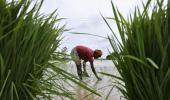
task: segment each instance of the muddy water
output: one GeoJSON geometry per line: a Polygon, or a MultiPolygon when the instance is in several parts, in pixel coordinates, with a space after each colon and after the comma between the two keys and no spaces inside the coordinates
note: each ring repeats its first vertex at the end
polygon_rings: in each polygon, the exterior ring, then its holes
{"type": "MultiPolygon", "coordinates": [[[[90,77],[83,77],[83,82],[87,83],[89,85],[98,91],[102,96],[97,96],[94,94],[92,94],[86,90],[81,88],[80,86],[76,85],[75,84],[72,88],[68,87],[69,88],[76,94],[75,97],[78,100],[110,100],[125,100],[122,97],[120,92],[116,89],[114,85],[115,85],[115,81],[114,79],[104,75],[98,73],[99,77],[103,78],[101,79],[103,80],[98,81],[92,72],[91,68],[90,67],[89,63],[87,63],[87,71],[90,77]],[[110,95],[108,95],[109,93],[110,91],[110,95]]],[[[105,72],[110,73],[116,75],[118,75],[118,73],[115,68],[113,63],[111,62],[113,61],[105,60],[97,60],[94,62],[94,66],[97,72],[105,72]]],[[[77,76],[76,70],[76,66],[75,66],[74,62],[70,61],[69,63],[68,61],[66,68],[67,66],[67,71],[71,72],[72,73],[77,76]]],[[[54,100],[60,100],[60,99],[56,97],[54,100]]],[[[66,100],[65,98],[64,100],[66,100]]]]}

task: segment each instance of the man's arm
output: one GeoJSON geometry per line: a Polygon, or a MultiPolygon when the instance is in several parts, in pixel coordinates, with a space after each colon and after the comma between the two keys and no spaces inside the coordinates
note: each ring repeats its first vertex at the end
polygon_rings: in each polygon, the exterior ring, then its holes
{"type": "Polygon", "coordinates": [[[95,70],[94,66],[93,61],[90,61],[91,68],[94,74],[98,80],[101,80],[100,76],[99,78],[95,70]]]}

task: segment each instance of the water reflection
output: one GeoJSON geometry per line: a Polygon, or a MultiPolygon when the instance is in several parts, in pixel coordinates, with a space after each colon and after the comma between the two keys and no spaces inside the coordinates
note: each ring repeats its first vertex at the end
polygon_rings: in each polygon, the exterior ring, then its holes
{"type": "MultiPolygon", "coordinates": [[[[83,77],[83,82],[87,83],[89,85],[98,91],[102,96],[102,97],[96,95],[91,93],[88,91],[77,85],[74,85],[72,89],[71,89],[75,94],[75,98],[78,100],[107,100],[105,99],[110,100],[120,100],[120,92],[114,87],[115,83],[114,85],[115,80],[111,79],[110,77],[99,74],[98,75],[103,79],[100,81],[98,81],[92,72],[92,71],[89,64],[87,64],[87,71],[90,77],[83,77]],[[110,95],[107,94],[111,93],[110,94],[110,95]]],[[[102,61],[98,60],[94,62],[94,65],[97,72],[104,72],[111,73],[115,75],[118,74],[116,70],[116,69],[111,61],[102,61]]],[[[76,68],[73,62],[69,62],[67,65],[68,69],[66,70],[76,75],[77,76],[76,72],[76,68]]],[[[58,99],[57,99],[55,100],[60,100],[58,99]]],[[[121,100],[123,100],[122,98],[121,100]]]]}
{"type": "MultiPolygon", "coordinates": [[[[75,93],[76,91],[76,96],[77,100],[102,100],[101,97],[95,95],[91,93],[86,90],[81,88],[80,86],[76,86],[76,90],[75,93]]],[[[91,87],[96,88],[98,88],[96,86],[99,82],[100,81],[96,81],[94,85],[91,87]]]]}

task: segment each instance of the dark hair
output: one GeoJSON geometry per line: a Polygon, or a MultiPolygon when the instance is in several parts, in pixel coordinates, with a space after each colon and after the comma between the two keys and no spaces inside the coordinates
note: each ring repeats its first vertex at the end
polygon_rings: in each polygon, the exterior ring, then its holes
{"type": "Polygon", "coordinates": [[[94,56],[97,57],[101,57],[102,55],[102,51],[98,49],[97,48],[94,52],[94,56]]]}

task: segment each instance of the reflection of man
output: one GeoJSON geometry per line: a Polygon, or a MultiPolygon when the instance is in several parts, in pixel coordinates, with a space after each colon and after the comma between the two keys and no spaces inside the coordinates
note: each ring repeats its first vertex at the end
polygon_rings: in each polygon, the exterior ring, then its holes
{"type": "Polygon", "coordinates": [[[93,51],[93,50],[87,47],[79,45],[79,46],[74,47],[72,51],[71,52],[72,57],[76,65],[77,69],[77,73],[80,79],[82,80],[82,69],[81,60],[83,60],[83,74],[86,76],[88,76],[88,74],[86,70],[86,62],[88,62],[89,60],[91,68],[94,74],[98,80],[101,80],[100,76],[99,78],[95,70],[93,62],[95,58],[96,59],[100,57],[101,57],[102,53],[102,51],[97,49],[93,51]]]}

